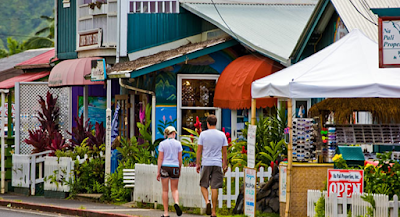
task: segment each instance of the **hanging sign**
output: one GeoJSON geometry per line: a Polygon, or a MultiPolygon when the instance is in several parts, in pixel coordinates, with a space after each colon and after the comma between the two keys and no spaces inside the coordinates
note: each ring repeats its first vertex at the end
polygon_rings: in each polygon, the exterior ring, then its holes
{"type": "Polygon", "coordinates": [[[91,63],[91,81],[104,81],[106,78],[106,66],[105,59],[99,59],[95,60],[92,60],[91,63]]]}
{"type": "Polygon", "coordinates": [[[379,23],[378,27],[379,33],[378,35],[379,39],[379,68],[392,67],[400,67],[400,17],[392,18],[383,17],[379,19],[379,23]]]}
{"type": "Polygon", "coordinates": [[[247,142],[247,167],[252,168],[256,167],[255,166],[255,150],[256,136],[256,132],[257,126],[255,125],[249,125],[248,131],[247,142]]]}
{"type": "Polygon", "coordinates": [[[256,210],[256,182],[257,178],[256,174],[256,170],[252,168],[249,168],[245,167],[244,170],[244,214],[247,216],[255,216],[256,210]]]}
{"type": "Polygon", "coordinates": [[[328,198],[331,193],[337,193],[338,197],[342,197],[347,196],[347,198],[351,198],[353,193],[363,194],[363,184],[364,180],[363,179],[363,170],[349,170],[333,169],[329,169],[328,172],[328,198]]]}

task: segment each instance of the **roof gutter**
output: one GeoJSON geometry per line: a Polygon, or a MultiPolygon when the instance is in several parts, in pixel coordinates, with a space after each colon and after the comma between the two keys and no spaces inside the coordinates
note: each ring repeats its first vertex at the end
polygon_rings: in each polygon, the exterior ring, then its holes
{"type": "Polygon", "coordinates": [[[155,92],[151,91],[145,90],[127,85],[122,82],[122,78],[119,78],[119,85],[124,88],[127,89],[139,92],[146,94],[152,95],[152,108],[151,112],[152,112],[151,116],[152,134],[152,141],[154,144],[156,132],[156,124],[155,126],[156,120],[155,122],[156,114],[156,108],[155,110],[156,104],[156,97],[155,92]]]}

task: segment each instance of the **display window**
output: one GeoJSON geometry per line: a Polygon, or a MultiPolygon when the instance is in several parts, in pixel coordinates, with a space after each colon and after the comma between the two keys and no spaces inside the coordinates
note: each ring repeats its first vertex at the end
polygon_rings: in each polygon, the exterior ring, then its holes
{"type": "Polygon", "coordinates": [[[201,122],[202,130],[207,130],[206,118],[211,114],[216,115],[218,120],[217,124],[217,128],[220,129],[221,120],[220,109],[215,107],[213,102],[215,89],[217,81],[219,75],[178,75],[178,107],[177,111],[178,121],[178,131],[179,135],[185,135],[190,134],[182,128],[195,129],[196,117],[198,117],[200,122],[201,122]]]}

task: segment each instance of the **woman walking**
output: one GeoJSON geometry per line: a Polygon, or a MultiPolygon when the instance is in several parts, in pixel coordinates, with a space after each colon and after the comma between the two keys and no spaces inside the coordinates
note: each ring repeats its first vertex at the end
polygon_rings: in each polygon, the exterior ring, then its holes
{"type": "Polygon", "coordinates": [[[178,216],[182,216],[182,212],[179,206],[178,181],[179,182],[180,173],[182,162],[182,146],[180,142],[175,139],[176,133],[176,129],[172,126],[168,126],[164,131],[164,136],[167,138],[159,144],[158,165],[158,169],[157,180],[162,182],[162,197],[164,209],[164,213],[161,217],[169,217],[168,212],[168,203],[169,183],[170,181],[172,196],[175,202],[174,207],[178,216]]]}

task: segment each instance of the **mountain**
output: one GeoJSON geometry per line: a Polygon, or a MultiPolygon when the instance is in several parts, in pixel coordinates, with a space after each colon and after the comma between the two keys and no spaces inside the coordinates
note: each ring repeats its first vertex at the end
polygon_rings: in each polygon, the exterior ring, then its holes
{"type": "Polygon", "coordinates": [[[45,20],[40,18],[40,16],[44,15],[53,17],[54,0],[0,0],[0,48],[7,48],[7,37],[12,37],[18,41],[21,42],[29,38],[34,35],[36,31],[44,27],[49,24],[45,20]]]}

